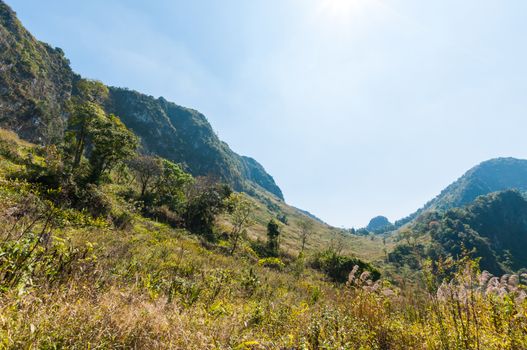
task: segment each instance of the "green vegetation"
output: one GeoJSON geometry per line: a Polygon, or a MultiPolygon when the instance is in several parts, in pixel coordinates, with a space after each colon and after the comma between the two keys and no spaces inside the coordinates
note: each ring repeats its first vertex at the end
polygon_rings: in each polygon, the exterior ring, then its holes
{"type": "Polygon", "coordinates": [[[395,227],[386,217],[382,216],[378,216],[376,217],[371,219],[367,227],[366,228],[367,231],[372,233],[377,234],[383,233],[391,231],[395,229],[395,227]]]}
{"type": "Polygon", "coordinates": [[[125,89],[108,88],[102,84],[84,83],[82,79],[72,71],[62,50],[37,41],[22,25],[13,12],[4,2],[0,1],[0,62],[3,68],[0,72],[0,127],[16,130],[20,137],[39,144],[55,144],[61,141],[69,123],[69,128],[82,128],[83,120],[100,113],[87,103],[95,103],[108,115],[116,115],[132,131],[139,137],[144,151],[181,165],[195,177],[212,175],[236,190],[252,194],[264,190],[283,200],[283,194],[272,178],[258,162],[251,158],[238,155],[219,139],[205,117],[197,111],[179,106],[162,98],[158,99],[125,89]],[[70,101],[81,99],[84,103],[71,108],[70,101]]]}
{"type": "Polygon", "coordinates": [[[268,224],[267,227],[267,235],[268,239],[267,244],[268,254],[276,256],[279,252],[279,241],[280,233],[281,233],[279,224],[273,219],[271,219],[268,224]]]}
{"type": "Polygon", "coordinates": [[[265,190],[280,199],[284,199],[282,193],[270,175],[266,173],[263,167],[252,158],[240,156],[232,151],[224,142],[220,141],[205,117],[197,111],[179,106],[162,98],[157,99],[134,91],[112,87],[105,107],[108,112],[120,116],[125,125],[141,138],[143,148],[149,152],[176,163],[184,164],[184,168],[195,176],[207,176],[212,174],[238,191],[243,191],[252,195],[261,190],[265,190]]]}
{"type": "Polygon", "coordinates": [[[34,39],[23,27],[11,9],[4,3],[0,1],[0,60],[2,68],[0,72],[0,125],[17,131],[19,135],[31,141],[47,144],[60,140],[65,126],[64,119],[67,109],[66,103],[71,95],[73,85],[77,78],[70,69],[69,62],[59,48],[53,48],[34,39]]]}
{"type": "Polygon", "coordinates": [[[449,210],[443,213],[439,212],[430,212],[419,217],[414,224],[405,230],[401,231],[400,235],[403,240],[389,255],[389,260],[399,265],[408,265],[413,268],[420,268],[420,262],[429,257],[438,262],[451,258],[458,259],[466,252],[474,258],[480,258],[482,268],[496,274],[517,271],[527,266],[527,262],[524,249],[527,245],[527,201],[520,192],[510,190],[479,197],[469,206],[449,210]],[[420,242],[426,237],[430,238],[428,243],[420,242]]]}
{"type": "Polygon", "coordinates": [[[395,226],[399,228],[411,222],[419,216],[431,210],[443,211],[464,206],[473,202],[477,197],[495,192],[513,189],[523,192],[527,192],[527,160],[511,158],[498,158],[483,162],[471,169],[460,178],[446,188],[435,198],[429,202],[421,209],[405,218],[395,222],[395,226]]]}
{"type": "Polygon", "coordinates": [[[378,217],[365,230],[343,230],[330,227],[311,214],[284,204],[282,193],[270,175],[254,159],[237,155],[220,141],[203,115],[165,100],[87,80],[73,74],[62,51],[36,41],[22,26],[12,11],[0,0],[0,115],[0,124],[19,133],[0,129],[0,349],[72,349],[464,349],[527,349],[527,259],[523,251],[527,244],[527,202],[518,191],[504,191],[475,199],[478,195],[513,188],[525,191],[526,161],[500,158],[476,167],[419,212],[395,226],[413,221],[393,236],[385,233],[393,228],[386,218],[378,217]]]}
{"type": "MultiPolygon", "coordinates": [[[[44,175],[62,169],[52,148],[35,146],[19,140],[12,132],[0,131],[0,203],[0,347],[9,349],[28,348],[126,348],[153,349],[188,348],[263,349],[267,348],[460,349],[521,349],[527,346],[527,311],[524,288],[527,277],[515,275],[501,280],[479,273],[476,264],[464,257],[443,267],[451,273],[444,281],[431,264],[426,263],[416,285],[406,286],[395,278],[392,283],[380,277],[380,269],[342,252],[343,245],[336,241],[331,248],[316,253],[307,243],[305,252],[296,259],[280,248],[276,257],[260,256],[251,248],[255,242],[241,234],[236,240],[232,234],[251,228],[259,213],[252,199],[240,194],[220,195],[225,211],[213,220],[212,231],[217,238],[212,242],[199,231],[193,232],[147,218],[142,214],[162,203],[154,199],[147,208],[139,199],[157,191],[162,172],[156,171],[143,192],[144,178],[124,161],[89,191],[91,198],[95,196],[108,208],[95,216],[78,201],[73,207],[65,198],[69,193],[40,182],[44,175]],[[222,226],[228,224],[232,227],[223,241],[222,226]]],[[[177,212],[207,191],[219,191],[223,187],[195,179],[183,185],[183,202],[171,207],[177,212]]],[[[279,224],[272,221],[270,226],[275,238],[279,224]]],[[[299,251],[301,238],[295,238],[299,251]]],[[[91,165],[85,158],[80,164],[91,165]]]]}

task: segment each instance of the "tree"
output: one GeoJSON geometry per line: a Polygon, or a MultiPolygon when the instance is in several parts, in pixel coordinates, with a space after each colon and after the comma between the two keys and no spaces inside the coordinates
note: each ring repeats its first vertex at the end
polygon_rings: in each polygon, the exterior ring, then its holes
{"type": "Polygon", "coordinates": [[[306,220],[304,220],[299,223],[300,230],[301,248],[301,252],[303,253],[308,239],[313,233],[313,228],[314,226],[312,221],[306,220]]]}
{"type": "Polygon", "coordinates": [[[187,199],[185,194],[185,190],[188,185],[192,184],[194,180],[192,176],[184,171],[181,166],[165,159],[160,159],[160,168],[161,172],[155,183],[155,200],[158,205],[166,205],[172,210],[177,211],[185,203],[187,199]]]}
{"type": "Polygon", "coordinates": [[[269,251],[274,255],[278,255],[279,249],[279,245],[280,227],[278,223],[273,219],[271,219],[268,224],[267,226],[268,246],[269,251]]]}
{"type": "Polygon", "coordinates": [[[91,121],[88,127],[88,134],[90,135],[91,149],[89,160],[91,167],[91,173],[88,181],[92,183],[98,183],[103,174],[112,170],[115,165],[130,158],[134,155],[138,145],[138,138],[123,124],[119,118],[114,115],[105,116],[101,115],[91,121]]]}
{"type": "Polygon", "coordinates": [[[128,165],[135,175],[135,177],[140,187],[140,197],[144,198],[147,193],[149,189],[153,191],[153,187],[158,183],[158,179],[162,173],[162,164],[161,160],[157,157],[140,155],[134,158],[129,161],[128,165]]]}
{"type": "Polygon", "coordinates": [[[140,198],[144,201],[147,206],[153,205],[160,206],[164,205],[172,211],[178,211],[186,201],[185,188],[194,181],[193,177],[182,169],[179,165],[162,158],[144,155],[141,155],[134,158],[128,162],[128,165],[135,175],[136,180],[139,184],[140,190],[140,198]]]}
{"type": "Polygon", "coordinates": [[[231,233],[232,246],[230,254],[233,255],[238,245],[240,238],[246,234],[246,229],[255,223],[251,217],[254,207],[253,203],[241,193],[233,193],[227,200],[227,207],[229,208],[231,221],[233,227],[231,233]]]}
{"type": "Polygon", "coordinates": [[[188,192],[188,198],[184,214],[185,227],[192,232],[198,233],[203,235],[210,240],[214,240],[213,228],[216,217],[220,214],[225,211],[226,207],[225,199],[231,195],[232,190],[228,185],[211,181],[210,178],[198,178],[194,185],[188,192]]]}
{"type": "Polygon", "coordinates": [[[66,137],[71,139],[72,144],[71,149],[73,160],[72,168],[77,169],[85,152],[86,147],[89,141],[90,136],[89,131],[90,125],[94,120],[104,118],[105,114],[100,106],[91,102],[84,102],[82,103],[74,103],[72,106],[72,114],[69,123],[68,132],[66,133],[66,137]]]}
{"type": "Polygon", "coordinates": [[[68,132],[65,137],[74,139],[72,148],[73,162],[72,166],[75,170],[80,163],[88,142],[89,134],[89,126],[91,122],[106,115],[100,105],[107,99],[109,91],[107,87],[101,82],[83,79],[76,84],[76,95],[71,101],[70,106],[71,116],[69,120],[68,132]]]}

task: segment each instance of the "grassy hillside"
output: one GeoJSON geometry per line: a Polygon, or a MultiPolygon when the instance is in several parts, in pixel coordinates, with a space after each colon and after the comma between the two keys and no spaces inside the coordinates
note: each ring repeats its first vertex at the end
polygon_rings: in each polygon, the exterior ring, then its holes
{"type": "Polygon", "coordinates": [[[378,236],[363,236],[351,235],[343,230],[325,224],[306,215],[297,209],[277,200],[270,196],[265,197],[264,192],[259,198],[266,198],[255,201],[256,209],[255,215],[256,219],[256,224],[249,229],[249,235],[254,239],[265,240],[266,228],[267,223],[270,217],[284,215],[287,217],[287,224],[281,224],[283,236],[282,243],[283,249],[293,255],[298,254],[300,243],[300,223],[307,221],[312,224],[312,234],[309,239],[306,246],[308,252],[312,252],[322,250],[328,247],[333,247],[347,254],[351,254],[366,260],[378,263],[383,261],[385,256],[384,249],[388,251],[392,249],[394,243],[392,238],[384,239],[378,236]]]}
{"type": "MultiPolygon", "coordinates": [[[[491,349],[502,348],[521,349],[527,346],[527,311],[523,284],[504,284],[498,294],[478,282],[478,274],[469,261],[459,263],[460,273],[454,275],[447,287],[424,269],[422,287],[407,288],[404,283],[385,280],[374,281],[367,272],[348,275],[353,266],[362,263],[337,253],[335,249],[307,258],[283,251],[278,258],[262,258],[254,251],[255,242],[247,238],[234,256],[229,254],[229,242],[222,239],[212,243],[197,235],[142,216],[134,203],[125,198],[130,181],[122,181],[117,172],[106,182],[97,186],[98,200],[110,210],[106,215],[93,216],[89,211],[75,208],[63,198],[63,190],[50,188],[35,180],[53,167],[52,149],[39,147],[20,140],[12,133],[0,130],[0,334],[0,348],[79,349],[268,349],[283,348],[306,349],[491,349]],[[345,284],[330,278],[339,269],[345,269],[345,284]],[[470,292],[471,298],[460,298],[461,289],[470,292]]],[[[284,206],[279,209],[290,215],[285,235],[293,242],[295,211],[284,206]]],[[[261,238],[261,226],[268,209],[261,207],[255,211],[257,224],[251,233],[261,238]]],[[[215,225],[218,233],[230,224],[227,215],[215,225]]],[[[309,244],[311,250],[325,244],[322,240],[309,244]]],[[[518,283],[526,282],[522,275],[518,283]]]]}

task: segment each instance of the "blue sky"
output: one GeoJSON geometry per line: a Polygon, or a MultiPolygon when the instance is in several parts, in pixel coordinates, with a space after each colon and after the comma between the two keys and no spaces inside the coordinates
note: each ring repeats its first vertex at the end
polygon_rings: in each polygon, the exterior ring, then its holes
{"type": "Polygon", "coordinates": [[[128,87],[199,110],[207,116],[220,137],[239,153],[253,157],[264,165],[284,191],[287,202],[312,212],[335,226],[363,226],[375,215],[383,214],[394,220],[413,212],[472,166],[487,159],[499,156],[527,157],[527,48],[525,44],[527,0],[430,0],[149,0],[100,0],[80,1],[58,0],[7,0],[27,28],[39,39],[63,49],[77,72],[86,77],[99,79],[110,85],[128,87]]]}

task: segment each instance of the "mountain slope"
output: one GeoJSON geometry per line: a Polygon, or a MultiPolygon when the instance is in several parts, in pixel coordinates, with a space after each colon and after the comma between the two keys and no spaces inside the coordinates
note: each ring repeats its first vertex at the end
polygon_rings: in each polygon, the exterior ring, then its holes
{"type": "Polygon", "coordinates": [[[426,204],[425,206],[409,216],[396,222],[396,226],[400,227],[416,218],[421,214],[430,210],[435,210],[444,211],[449,209],[463,206],[472,202],[478,197],[489,193],[511,189],[516,189],[523,192],[527,191],[527,160],[511,158],[496,158],[484,162],[471,169],[460,178],[446,188],[435,198],[426,204]]]}
{"type": "Polygon", "coordinates": [[[66,117],[65,103],[70,97],[74,82],[77,78],[71,70],[62,50],[38,41],[24,28],[12,10],[0,0],[0,125],[14,130],[23,138],[40,143],[52,142],[61,137],[66,117]]]}
{"type": "Polygon", "coordinates": [[[141,138],[143,147],[149,152],[179,163],[183,163],[193,175],[212,175],[216,176],[232,185],[236,189],[251,193],[253,185],[257,185],[283,200],[282,192],[271,177],[258,162],[251,158],[240,156],[232,151],[227,144],[221,141],[214,132],[204,115],[194,110],[179,106],[162,98],[155,98],[130,90],[111,87],[107,110],[119,116],[123,122],[141,138]]]}
{"type": "Polygon", "coordinates": [[[468,252],[474,257],[481,258],[481,267],[495,274],[499,274],[511,270],[516,271],[527,267],[527,257],[524,252],[527,247],[527,201],[519,191],[508,190],[479,197],[472,203],[464,207],[452,209],[445,212],[431,211],[420,216],[411,227],[412,231],[418,236],[425,236],[430,238],[430,242],[426,248],[412,249],[406,249],[407,244],[401,244],[396,250],[396,254],[390,254],[390,259],[394,262],[409,261],[404,255],[414,254],[420,250],[423,258],[428,257],[436,261],[449,256],[457,258],[468,252]]]}
{"type": "MultiPolygon", "coordinates": [[[[70,97],[75,94],[75,83],[81,78],[73,73],[62,50],[37,41],[22,25],[12,10],[0,0],[0,126],[16,131],[24,139],[39,143],[52,143],[61,138],[67,122],[68,115],[66,105],[70,97]]],[[[250,158],[238,155],[219,139],[205,117],[197,111],[181,107],[162,98],[158,99],[125,89],[111,88],[110,99],[107,104],[107,111],[118,115],[127,126],[140,136],[145,151],[186,165],[188,171],[197,176],[211,175],[231,185],[236,189],[252,193],[261,188],[283,200],[282,192],[271,177],[258,162],[250,158]]]]}

